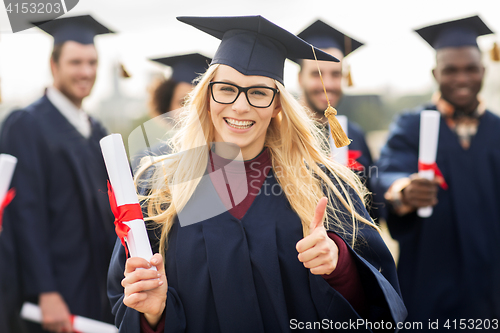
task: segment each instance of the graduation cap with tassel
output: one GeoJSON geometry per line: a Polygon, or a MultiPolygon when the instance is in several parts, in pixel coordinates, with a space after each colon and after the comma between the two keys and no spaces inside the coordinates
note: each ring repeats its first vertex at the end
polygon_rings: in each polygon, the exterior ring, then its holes
{"type": "MultiPolygon", "coordinates": [[[[229,66],[245,75],[254,75],[265,76],[276,80],[284,85],[283,75],[285,59],[312,59],[339,62],[338,59],[315,47],[321,47],[305,41],[302,39],[260,16],[233,16],[231,17],[177,17],[177,19],[221,40],[220,44],[210,64],[221,64],[229,66]]],[[[329,105],[325,113],[329,120],[333,138],[337,147],[345,146],[350,142],[336,118],[336,110],[329,105]]]]}
{"type": "MultiPolygon", "coordinates": [[[[479,49],[477,42],[477,37],[484,35],[493,34],[493,32],[482,20],[478,15],[473,16],[445,22],[428,26],[415,30],[426,42],[436,50],[438,50],[449,47],[459,47],[472,46],[479,49]]],[[[492,54],[493,57],[494,50],[492,54]]]]}
{"type": "MultiPolygon", "coordinates": [[[[456,47],[471,46],[479,48],[477,42],[477,37],[494,33],[483,21],[478,15],[445,22],[428,26],[415,30],[418,34],[436,50],[448,47],[456,47]]],[[[500,50],[498,44],[495,42],[492,49],[490,51],[490,56],[493,61],[500,61],[500,50]]]]}
{"type": "Polygon", "coordinates": [[[153,58],[149,60],[165,65],[172,68],[172,75],[169,77],[177,82],[183,82],[192,84],[193,82],[198,76],[206,71],[209,63],[213,60],[212,59],[201,54],[197,53],[192,53],[188,54],[184,54],[158,58],[153,58]]]}
{"type": "Polygon", "coordinates": [[[320,49],[334,48],[340,50],[344,57],[343,62],[346,69],[345,78],[348,86],[353,86],[353,82],[352,78],[350,65],[346,64],[345,57],[360,47],[364,45],[363,43],[347,35],[326,23],[318,19],[297,35],[299,37],[311,44],[320,49]]]}
{"type": "Polygon", "coordinates": [[[99,35],[113,33],[114,32],[99,22],[90,15],[83,15],[79,16],[73,16],[47,21],[31,22],[37,27],[54,37],[54,45],[59,45],[67,41],[74,41],[78,43],[86,45],[90,44],[94,44],[94,37],[99,35]]]}

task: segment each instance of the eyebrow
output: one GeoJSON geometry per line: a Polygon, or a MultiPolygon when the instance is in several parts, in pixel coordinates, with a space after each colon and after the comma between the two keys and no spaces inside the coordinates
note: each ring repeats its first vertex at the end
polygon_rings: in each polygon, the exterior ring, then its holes
{"type": "MultiPolygon", "coordinates": [[[[226,79],[222,79],[218,80],[214,80],[217,81],[221,82],[230,83],[239,86],[241,86],[240,85],[230,80],[226,79]]],[[[263,83],[257,83],[259,84],[255,84],[248,86],[247,87],[262,86],[272,88],[276,88],[263,83]]],[[[242,87],[245,88],[247,88],[246,87],[242,87]]]]}

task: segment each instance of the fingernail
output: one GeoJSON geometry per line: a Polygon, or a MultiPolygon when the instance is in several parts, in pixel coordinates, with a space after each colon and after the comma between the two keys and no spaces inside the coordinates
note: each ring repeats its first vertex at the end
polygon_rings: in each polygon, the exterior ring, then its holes
{"type": "Polygon", "coordinates": [[[160,287],[164,282],[160,280],[159,283],[160,287]]]}
{"type": "Polygon", "coordinates": [[[157,273],[157,277],[160,277],[162,275],[159,273],[157,273]]]}

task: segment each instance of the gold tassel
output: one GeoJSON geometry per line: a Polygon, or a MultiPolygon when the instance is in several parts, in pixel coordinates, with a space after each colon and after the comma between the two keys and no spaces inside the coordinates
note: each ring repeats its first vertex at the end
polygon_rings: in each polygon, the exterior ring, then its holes
{"type": "Polygon", "coordinates": [[[336,117],[338,111],[329,104],[328,107],[325,111],[325,115],[328,119],[333,139],[337,148],[343,147],[348,145],[352,142],[347,136],[341,126],[336,117]]]}
{"type": "Polygon", "coordinates": [[[120,65],[120,76],[123,78],[130,78],[131,76],[125,68],[123,64],[122,63],[118,64],[120,65]]]}
{"type": "Polygon", "coordinates": [[[351,73],[351,69],[349,65],[348,67],[346,76],[347,82],[348,87],[352,87],[353,86],[353,82],[351,73]]]}
{"type": "Polygon", "coordinates": [[[494,42],[493,47],[490,51],[490,56],[492,60],[497,62],[500,61],[500,49],[497,43],[498,42],[494,42]]]}
{"type": "MultiPolygon", "coordinates": [[[[349,37],[345,35],[344,36],[344,52],[345,56],[349,55],[352,51],[352,39],[349,37]]],[[[348,87],[352,87],[353,86],[353,82],[351,73],[351,69],[350,65],[346,65],[347,71],[346,77],[347,81],[347,85],[348,87]]],[[[344,56],[343,62],[346,64],[346,61],[344,56]]]]}
{"type": "Polygon", "coordinates": [[[314,46],[311,45],[318,69],[318,71],[323,87],[328,105],[328,106],[324,113],[328,120],[330,127],[331,134],[337,148],[343,147],[348,145],[352,142],[347,136],[341,126],[336,117],[337,113],[337,110],[331,106],[329,101],[324,83],[322,77],[318,62],[315,53],[314,46]]]}

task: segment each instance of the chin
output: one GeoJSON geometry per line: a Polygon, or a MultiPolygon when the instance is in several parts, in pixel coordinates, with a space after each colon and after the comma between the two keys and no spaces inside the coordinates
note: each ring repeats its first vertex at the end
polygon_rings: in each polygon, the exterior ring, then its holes
{"type": "Polygon", "coordinates": [[[324,111],[326,110],[327,106],[324,107],[324,108],[321,106],[315,106],[315,110],[310,110],[320,118],[324,116],[324,111]]]}
{"type": "Polygon", "coordinates": [[[247,142],[244,142],[244,140],[232,139],[228,138],[223,141],[225,142],[234,145],[240,148],[240,150],[245,147],[247,146],[247,142]]]}
{"type": "Polygon", "coordinates": [[[75,99],[79,99],[81,100],[89,96],[90,94],[90,90],[86,90],[84,91],[79,91],[74,94],[75,99]]]}
{"type": "Polygon", "coordinates": [[[451,104],[457,108],[464,109],[469,108],[475,104],[475,100],[453,100],[452,99],[451,104]]]}

